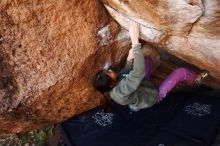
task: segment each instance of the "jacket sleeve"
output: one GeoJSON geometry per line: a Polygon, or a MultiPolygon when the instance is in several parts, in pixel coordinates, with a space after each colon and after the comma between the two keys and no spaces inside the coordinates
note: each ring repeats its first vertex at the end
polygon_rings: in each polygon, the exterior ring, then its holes
{"type": "Polygon", "coordinates": [[[122,79],[129,74],[129,73],[133,68],[133,59],[131,60],[126,62],[126,65],[122,68],[118,74],[118,79],[121,80],[122,79]]]}
{"type": "Polygon", "coordinates": [[[113,99],[116,98],[121,98],[122,101],[120,102],[126,102],[127,99],[125,98],[124,97],[129,95],[135,91],[138,88],[142,81],[144,77],[145,73],[145,68],[144,57],[141,48],[141,44],[136,44],[132,46],[133,51],[134,55],[133,71],[132,69],[129,74],[118,83],[112,90],[110,94],[113,99]]]}
{"type": "Polygon", "coordinates": [[[131,61],[126,61],[126,64],[124,68],[126,68],[125,74],[126,72],[128,74],[133,68],[133,61],[134,59],[129,60],[131,61]]]}

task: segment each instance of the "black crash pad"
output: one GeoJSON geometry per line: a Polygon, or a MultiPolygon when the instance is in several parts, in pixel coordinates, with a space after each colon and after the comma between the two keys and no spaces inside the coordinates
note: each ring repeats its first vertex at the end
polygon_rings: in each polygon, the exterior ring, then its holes
{"type": "Polygon", "coordinates": [[[104,113],[100,106],[72,118],[66,121],[61,124],[61,129],[66,145],[71,146],[145,146],[203,146],[210,145],[215,137],[220,121],[220,92],[208,91],[206,92],[193,92],[177,93],[169,96],[163,101],[153,106],[153,107],[136,112],[132,112],[127,106],[120,106],[112,101],[110,111],[109,113],[104,113]]]}

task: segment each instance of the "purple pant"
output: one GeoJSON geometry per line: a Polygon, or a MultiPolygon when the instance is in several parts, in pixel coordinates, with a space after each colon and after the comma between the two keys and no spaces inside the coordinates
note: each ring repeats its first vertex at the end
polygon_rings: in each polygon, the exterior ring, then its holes
{"type": "MultiPolygon", "coordinates": [[[[178,68],[175,70],[169,75],[166,78],[160,85],[158,91],[159,89],[159,94],[158,101],[160,101],[164,98],[166,97],[167,93],[168,93],[179,83],[183,81],[193,81],[197,78],[197,74],[194,72],[188,69],[184,68],[178,68]]],[[[149,80],[151,75],[152,69],[152,61],[151,57],[146,57],[145,60],[145,79],[149,80]]]]}

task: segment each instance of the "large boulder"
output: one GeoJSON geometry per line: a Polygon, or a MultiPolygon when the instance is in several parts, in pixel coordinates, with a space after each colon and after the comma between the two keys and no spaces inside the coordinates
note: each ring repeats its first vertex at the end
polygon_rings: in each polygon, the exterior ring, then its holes
{"type": "Polygon", "coordinates": [[[214,78],[210,84],[218,88],[220,84],[220,8],[219,10],[220,4],[218,0],[211,0],[213,1],[205,0],[158,0],[137,1],[127,0],[102,0],[111,16],[124,28],[128,28],[130,21],[136,21],[141,24],[141,35],[142,39],[155,45],[162,48],[171,54],[181,59],[202,69],[206,69],[210,71],[212,77],[214,78]]]}
{"type": "Polygon", "coordinates": [[[96,106],[99,104],[99,94],[91,87],[91,79],[95,72],[105,64],[112,62],[115,58],[120,59],[125,55],[126,50],[122,50],[129,44],[127,33],[121,32],[117,24],[110,18],[102,4],[96,0],[87,0],[83,1],[73,0],[69,1],[65,0],[54,1],[42,0],[27,0],[23,1],[11,0],[0,1],[0,133],[14,133],[38,128],[52,123],[56,123],[96,106]],[[122,40],[123,44],[116,45],[122,40]]]}

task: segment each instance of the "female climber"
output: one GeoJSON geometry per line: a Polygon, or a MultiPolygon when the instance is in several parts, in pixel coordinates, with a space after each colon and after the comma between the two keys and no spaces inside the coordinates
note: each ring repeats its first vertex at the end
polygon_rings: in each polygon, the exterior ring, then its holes
{"type": "Polygon", "coordinates": [[[196,82],[199,82],[208,75],[208,71],[204,71],[198,75],[194,72],[188,69],[184,68],[179,68],[173,71],[160,85],[158,89],[153,86],[149,81],[151,73],[152,67],[152,60],[150,56],[145,58],[141,49],[141,45],[139,42],[139,25],[133,22],[129,29],[129,32],[132,44],[132,48],[130,50],[127,58],[127,62],[124,68],[118,73],[111,69],[103,69],[96,73],[92,83],[95,88],[103,94],[104,104],[104,108],[105,112],[108,108],[108,105],[110,98],[114,100],[117,103],[121,105],[128,105],[132,111],[138,111],[138,110],[150,107],[156,103],[159,102],[165,98],[168,92],[169,92],[174,88],[176,84],[182,81],[188,80],[196,82]]]}

